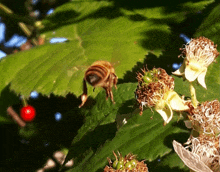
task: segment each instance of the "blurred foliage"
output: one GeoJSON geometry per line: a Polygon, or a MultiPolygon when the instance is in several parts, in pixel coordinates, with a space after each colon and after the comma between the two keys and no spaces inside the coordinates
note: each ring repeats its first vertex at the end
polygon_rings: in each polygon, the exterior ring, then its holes
{"type": "MultiPolygon", "coordinates": [[[[112,151],[119,151],[124,155],[130,152],[137,154],[139,160],[145,159],[150,171],[188,171],[181,161],[172,150],[172,140],[176,140],[182,143],[187,141],[189,134],[184,125],[182,118],[176,113],[171,122],[166,127],[162,125],[163,121],[159,114],[147,108],[141,117],[136,104],[134,93],[137,85],[136,72],[145,66],[149,69],[156,67],[163,67],[170,75],[172,71],[172,64],[176,62],[180,63],[184,59],[177,58],[180,53],[179,49],[184,42],[179,38],[179,33],[184,33],[191,37],[205,36],[219,44],[219,5],[213,1],[177,1],[173,2],[165,1],[130,1],[121,0],[117,1],[72,1],[57,7],[54,13],[45,18],[42,22],[44,26],[40,31],[41,35],[45,33],[47,44],[35,47],[27,51],[8,56],[0,61],[0,88],[1,92],[0,121],[1,127],[11,132],[8,128],[12,126],[17,133],[16,138],[24,138],[30,141],[29,148],[24,148],[22,153],[23,157],[26,151],[31,150],[46,152],[46,148],[41,144],[47,141],[54,145],[52,150],[64,147],[69,147],[69,152],[65,161],[74,158],[74,168],[69,171],[102,171],[108,163],[106,157],[113,158],[112,151]],[[114,65],[116,73],[119,78],[118,89],[113,89],[115,105],[109,100],[105,102],[105,91],[101,88],[97,88],[94,92],[92,87],[88,85],[88,93],[90,97],[83,108],[77,109],[80,102],[79,97],[82,93],[82,83],[85,70],[96,60],[108,60],[114,65]],[[19,95],[24,95],[27,99],[33,90],[40,92],[41,96],[36,100],[29,99],[28,103],[35,107],[37,112],[36,120],[22,129],[13,124],[4,123],[10,120],[6,113],[7,106],[12,106],[18,113],[21,106],[19,95]],[[49,40],[54,37],[64,37],[68,39],[66,43],[50,44],[49,40]],[[55,112],[61,112],[65,118],[59,123],[55,122],[54,117],[55,112]],[[124,126],[123,120],[128,121],[124,126]]],[[[200,102],[220,98],[219,57],[216,64],[212,64],[208,69],[206,77],[207,90],[195,83],[197,97],[200,102]]],[[[175,76],[175,91],[181,95],[190,96],[188,83],[181,78],[175,76]]],[[[21,154],[17,150],[16,159],[10,155],[5,156],[9,163],[14,162],[13,168],[17,168],[16,164],[21,154]]],[[[18,162],[23,163],[27,160],[23,158],[18,162]]],[[[8,137],[2,133],[3,137],[8,137]]],[[[40,164],[42,165],[45,157],[40,164]]],[[[26,168],[30,170],[31,166],[26,168]]]]}

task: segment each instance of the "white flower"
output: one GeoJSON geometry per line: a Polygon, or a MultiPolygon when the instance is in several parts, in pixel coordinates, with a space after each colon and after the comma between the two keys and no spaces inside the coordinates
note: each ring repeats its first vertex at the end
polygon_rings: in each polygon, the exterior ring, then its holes
{"type": "Polygon", "coordinates": [[[178,75],[185,75],[185,78],[190,82],[194,81],[197,77],[198,82],[205,88],[206,88],[205,80],[205,76],[207,71],[207,67],[216,59],[219,54],[219,53],[216,48],[217,46],[210,40],[204,37],[198,37],[200,38],[193,39],[189,42],[191,43],[185,45],[185,48],[181,49],[182,50],[182,54],[180,54],[186,56],[182,65],[177,71],[173,72],[173,74],[178,75]]]}
{"type": "Polygon", "coordinates": [[[191,121],[193,127],[198,133],[202,133],[215,136],[220,135],[220,103],[218,100],[214,100],[212,101],[208,101],[201,103],[195,110],[192,106],[189,111],[190,112],[189,117],[191,121]]]}
{"type": "Polygon", "coordinates": [[[179,143],[174,140],[173,142],[173,146],[175,151],[183,162],[184,162],[184,164],[188,166],[188,167],[196,172],[214,172],[211,169],[200,160],[199,156],[193,153],[186,149],[179,143]]]}
{"type": "Polygon", "coordinates": [[[201,136],[197,138],[193,137],[189,138],[189,139],[186,144],[189,144],[189,146],[185,147],[184,148],[181,144],[174,140],[173,142],[173,146],[175,151],[183,162],[184,162],[184,164],[188,166],[188,167],[196,172],[219,172],[220,168],[219,164],[220,156],[218,150],[215,146],[215,143],[216,139],[206,139],[206,135],[201,135],[201,136]]]}

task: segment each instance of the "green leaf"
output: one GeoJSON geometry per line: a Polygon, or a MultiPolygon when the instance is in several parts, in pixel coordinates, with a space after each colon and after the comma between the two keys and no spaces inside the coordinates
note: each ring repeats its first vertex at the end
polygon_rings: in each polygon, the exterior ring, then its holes
{"type": "MultiPolygon", "coordinates": [[[[138,83],[123,83],[127,82],[136,82],[136,76],[135,72],[140,70],[144,65],[165,67],[166,70],[172,70],[167,66],[171,58],[178,58],[175,52],[179,47],[177,37],[180,31],[174,27],[195,13],[214,1],[185,2],[180,4],[178,0],[169,7],[166,1],[154,1],[150,6],[148,0],[143,4],[136,1],[129,2],[123,0],[117,1],[89,1],[73,1],[58,7],[55,12],[43,21],[45,27],[41,32],[46,35],[46,44],[31,49],[27,51],[8,56],[0,61],[0,68],[1,74],[0,78],[1,102],[5,104],[0,110],[5,111],[8,106],[18,101],[18,97],[13,94],[10,90],[28,97],[31,91],[35,90],[45,95],[53,94],[64,96],[70,92],[78,96],[82,94],[82,81],[86,70],[95,60],[107,60],[114,65],[119,80],[118,89],[113,89],[115,105],[109,100],[105,100],[106,95],[102,88],[97,88],[93,93],[90,85],[88,89],[89,98],[86,105],[77,113],[86,115],[85,122],[74,139],[66,160],[74,158],[74,168],[70,171],[101,171],[108,163],[106,157],[114,158],[112,152],[118,150],[124,155],[130,152],[137,154],[139,160],[145,159],[151,170],[161,170],[168,166],[169,171],[181,171],[183,164],[172,151],[172,141],[180,139],[182,143],[186,142],[189,135],[182,121],[177,122],[178,114],[164,127],[163,120],[159,114],[147,108],[141,117],[135,103],[134,92],[138,83]],[[64,37],[68,39],[66,43],[48,44],[49,40],[54,37],[64,37]],[[157,158],[162,158],[162,163],[158,166],[157,158]]],[[[219,64],[211,64],[208,69],[206,77],[207,91],[195,83],[196,91],[199,101],[218,98],[220,93],[219,64]]],[[[175,90],[180,94],[189,95],[188,83],[181,78],[175,77],[175,90]]],[[[219,14],[217,6],[211,17],[219,14]]],[[[215,40],[214,35],[210,34],[210,39],[215,40]]],[[[202,25],[196,36],[202,30],[202,25]]],[[[207,24],[206,29],[208,30],[210,24],[207,24]]],[[[209,33],[204,31],[207,37],[209,33]]],[[[49,132],[47,124],[45,128],[49,132]]]]}
{"type": "Polygon", "coordinates": [[[0,116],[0,117],[0,123],[10,123],[12,121],[8,120],[10,119],[2,116],[0,116]]]}
{"type": "Polygon", "coordinates": [[[8,114],[7,113],[7,108],[13,105],[18,103],[19,101],[19,97],[13,92],[9,89],[9,86],[5,87],[1,92],[0,105],[0,117],[2,122],[4,121],[11,122],[11,120],[8,114]]]}
{"type": "Polygon", "coordinates": [[[220,23],[219,19],[220,15],[220,6],[218,3],[212,10],[208,16],[204,19],[202,23],[199,27],[194,35],[195,37],[204,36],[212,40],[216,44],[220,45],[220,39],[219,41],[220,35],[220,23]]]}
{"type": "Polygon", "coordinates": [[[149,161],[155,160],[158,156],[162,157],[171,151],[172,147],[171,143],[178,133],[179,137],[183,137],[183,135],[187,135],[185,130],[180,128],[179,124],[175,124],[176,120],[163,127],[163,120],[159,114],[155,112],[154,113],[149,109],[145,110],[142,116],[139,115],[139,110],[137,110],[135,106],[134,94],[137,84],[126,83],[118,85],[118,90],[114,90],[114,97],[117,104],[113,104],[109,101],[102,101],[105,97],[104,92],[98,94],[96,98],[96,104],[94,105],[86,119],[85,123],[79,131],[78,135],[76,136],[68,154],[67,159],[75,158],[75,165],[79,165],[72,171],[95,171],[105,166],[107,162],[106,157],[113,157],[112,151],[120,151],[124,155],[130,152],[138,155],[139,159],[145,159],[149,161]],[[117,126],[119,129],[117,133],[115,129],[115,120],[116,119],[117,126]],[[123,120],[128,122],[127,124],[123,125],[123,120]],[[97,150],[98,146],[102,146],[97,150]],[[112,140],[104,143],[107,140],[112,140]],[[87,151],[90,151],[89,156],[87,151]]]}
{"type": "MultiPolygon", "coordinates": [[[[78,131],[78,135],[74,138],[71,149],[68,154],[67,159],[74,157],[78,157],[79,161],[83,159],[82,157],[83,153],[92,147],[93,149],[97,149],[100,145],[105,143],[107,139],[112,139],[115,135],[116,129],[117,131],[115,120],[121,121],[124,120],[117,116],[118,113],[123,114],[127,114],[132,110],[135,103],[134,96],[134,92],[137,86],[137,83],[127,83],[123,84],[119,84],[116,91],[113,87],[113,92],[115,104],[114,104],[109,100],[105,100],[106,95],[104,90],[100,92],[97,96],[95,100],[96,102],[94,106],[90,109],[86,110],[86,105],[81,109],[86,111],[86,117],[85,122],[82,127],[78,131]],[[95,140],[92,138],[96,138],[95,140]],[[89,144],[86,142],[90,142],[89,144]]],[[[120,126],[122,122],[118,122],[120,126]]],[[[74,159],[75,163],[78,160],[74,159]]]]}
{"type": "MultiPolygon", "coordinates": [[[[96,1],[92,2],[74,1],[63,5],[56,9],[54,13],[42,22],[45,25],[44,32],[48,41],[53,37],[66,37],[69,41],[65,43],[53,44],[46,44],[27,51],[8,56],[1,61],[0,71],[4,71],[0,78],[1,83],[0,90],[10,83],[12,89],[16,92],[28,97],[31,91],[35,90],[45,95],[55,94],[64,96],[70,92],[78,96],[82,93],[82,80],[86,69],[96,60],[106,60],[111,62],[114,66],[118,77],[123,78],[126,72],[130,70],[139,62],[143,63],[146,54],[152,52],[157,56],[161,55],[163,50],[169,45],[171,32],[169,20],[178,23],[184,20],[184,16],[185,9],[177,8],[171,10],[166,7],[148,7],[148,3],[144,3],[145,9],[138,3],[132,1],[134,10],[129,9],[124,0],[117,3],[105,1],[96,1]]],[[[213,1],[203,1],[193,4],[187,6],[188,10],[193,13],[195,8],[197,10],[212,2],[213,1]]],[[[90,94],[96,96],[97,92],[90,94]]]]}
{"type": "Polygon", "coordinates": [[[128,113],[131,110],[135,103],[134,96],[134,92],[137,86],[137,83],[126,83],[124,84],[119,84],[117,89],[116,91],[113,87],[113,92],[115,104],[114,104],[109,100],[105,101],[105,96],[106,98],[105,92],[104,90],[98,94],[95,100],[96,102],[94,106],[87,112],[86,117],[86,121],[78,132],[78,134],[74,139],[74,143],[78,142],[88,131],[92,131],[93,130],[99,125],[104,125],[112,123],[114,123],[116,118],[117,113],[123,113],[124,111],[128,113]],[[134,104],[129,104],[129,106],[127,106],[128,103],[132,103],[134,104]]]}
{"type": "MultiPolygon", "coordinates": [[[[148,161],[152,161],[159,157],[162,157],[172,151],[172,147],[171,143],[173,139],[176,139],[178,134],[178,137],[182,137],[186,131],[180,128],[176,125],[176,121],[170,123],[164,127],[163,122],[160,115],[155,113],[153,116],[153,119],[150,119],[153,113],[149,110],[145,110],[143,116],[139,116],[139,114],[133,114],[134,116],[121,128],[119,130],[114,138],[109,142],[104,145],[97,151],[93,150],[93,154],[89,157],[85,157],[85,158],[79,165],[75,167],[72,171],[76,170],[77,171],[96,171],[101,168],[104,169],[104,166],[107,165],[107,161],[106,157],[110,157],[113,158],[112,151],[118,151],[125,155],[131,152],[137,155],[139,160],[144,159],[148,161]]],[[[74,149],[70,149],[70,151],[77,151],[74,149]]],[[[186,134],[185,135],[185,139],[187,139],[186,134]]],[[[82,147],[78,147],[79,150],[82,147]]]]}
{"type": "Polygon", "coordinates": [[[177,172],[175,171],[182,172],[188,172],[189,170],[189,169],[182,161],[174,151],[171,152],[165,156],[161,158],[155,160],[151,163],[147,163],[149,171],[155,171],[172,172],[177,172]]]}

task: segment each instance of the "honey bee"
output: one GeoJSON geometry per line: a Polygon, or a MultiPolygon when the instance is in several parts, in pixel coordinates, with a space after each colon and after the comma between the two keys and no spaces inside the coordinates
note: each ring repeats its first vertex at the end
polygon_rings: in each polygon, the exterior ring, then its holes
{"type": "Polygon", "coordinates": [[[87,88],[86,81],[95,88],[96,87],[101,87],[105,89],[106,93],[106,100],[110,97],[111,100],[114,104],[112,89],[113,84],[116,89],[117,89],[116,83],[117,85],[118,78],[115,73],[115,71],[113,67],[110,62],[106,61],[96,61],[89,67],[85,73],[84,79],[83,82],[83,93],[81,96],[82,104],[78,107],[81,108],[87,100],[87,88]]]}

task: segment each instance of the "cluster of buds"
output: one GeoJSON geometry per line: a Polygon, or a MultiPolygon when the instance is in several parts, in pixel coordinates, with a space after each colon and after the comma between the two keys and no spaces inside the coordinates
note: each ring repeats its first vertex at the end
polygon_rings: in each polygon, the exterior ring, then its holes
{"type": "Polygon", "coordinates": [[[139,72],[137,75],[138,83],[138,85],[135,93],[138,104],[139,102],[140,115],[142,115],[144,106],[148,106],[150,108],[154,107],[157,112],[161,115],[164,120],[164,125],[166,124],[172,119],[173,115],[173,110],[176,111],[183,111],[188,110],[188,106],[185,103],[174,90],[174,78],[168,75],[164,69],[158,68],[153,68],[152,70],[148,70],[142,69],[143,74],[139,72]]]}
{"type": "Polygon", "coordinates": [[[207,101],[198,106],[195,110],[192,105],[189,111],[189,118],[191,122],[194,133],[188,140],[186,144],[189,145],[185,148],[179,143],[175,141],[173,143],[174,149],[179,156],[186,165],[191,169],[195,171],[208,172],[219,172],[220,170],[220,113],[220,103],[218,100],[210,101],[212,102],[207,101]]]}
{"type": "Polygon", "coordinates": [[[107,158],[110,166],[106,166],[104,169],[104,172],[148,172],[148,170],[147,166],[144,162],[144,161],[139,162],[136,158],[136,156],[130,153],[124,157],[118,152],[119,158],[119,160],[117,156],[113,151],[113,153],[116,159],[113,163],[111,160],[112,159],[107,158]]]}

